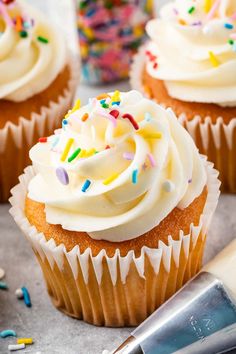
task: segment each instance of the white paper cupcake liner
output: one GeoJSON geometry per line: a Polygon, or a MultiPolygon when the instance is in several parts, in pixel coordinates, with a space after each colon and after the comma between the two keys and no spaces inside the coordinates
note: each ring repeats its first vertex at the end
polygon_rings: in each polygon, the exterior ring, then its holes
{"type": "Polygon", "coordinates": [[[37,142],[40,137],[47,136],[52,133],[59,126],[64,114],[71,108],[79,78],[79,66],[77,58],[71,58],[69,62],[70,70],[70,79],[62,95],[58,97],[57,102],[51,101],[48,106],[42,106],[40,114],[33,112],[31,115],[30,119],[20,118],[17,125],[11,122],[7,122],[4,127],[0,131],[0,202],[6,201],[9,197],[11,188],[17,183],[18,177],[23,171],[26,166],[30,163],[29,158],[29,149],[37,142]],[[14,164],[14,168],[12,168],[12,164],[14,164]]]}
{"type": "Polygon", "coordinates": [[[24,211],[28,185],[35,173],[32,166],[25,169],[25,173],[19,177],[20,183],[12,189],[12,196],[10,200],[12,207],[10,212],[16,222],[29,241],[38,259],[43,271],[49,293],[56,307],[72,316],[97,325],[115,326],[136,325],[141,322],[166,300],[200,269],[206,234],[218,201],[220,183],[217,178],[218,172],[213,169],[213,165],[206,161],[207,181],[208,194],[205,206],[198,225],[190,225],[189,233],[185,234],[180,230],[178,240],[174,240],[170,234],[167,244],[160,242],[155,249],[143,247],[139,257],[135,256],[134,251],[130,250],[126,256],[122,257],[117,249],[113,257],[109,257],[103,249],[97,256],[93,256],[90,247],[82,254],[78,245],[68,253],[63,244],[57,246],[52,238],[48,242],[43,233],[39,233],[34,226],[30,225],[24,211]]]}
{"type": "MultiPolygon", "coordinates": [[[[210,116],[205,117],[201,117],[198,115],[194,116],[193,119],[189,120],[184,111],[178,118],[180,122],[190,134],[194,140],[200,152],[208,157],[209,161],[213,162],[215,167],[220,173],[219,177],[222,183],[221,187],[222,191],[226,191],[236,193],[236,117],[230,120],[229,124],[225,124],[222,117],[218,117],[215,122],[210,116]]],[[[133,61],[130,72],[130,83],[132,88],[138,90],[146,97],[150,98],[144,88],[142,82],[142,74],[145,63],[145,54],[146,46],[142,46],[134,58],[133,61]]],[[[166,108],[164,102],[156,102],[166,108]]]]}

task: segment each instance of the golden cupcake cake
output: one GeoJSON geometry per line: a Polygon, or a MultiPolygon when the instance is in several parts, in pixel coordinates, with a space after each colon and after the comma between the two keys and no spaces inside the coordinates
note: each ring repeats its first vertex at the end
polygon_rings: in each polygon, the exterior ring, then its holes
{"type": "Polygon", "coordinates": [[[218,201],[219,191],[218,174],[204,156],[200,155],[191,137],[170,109],[166,110],[136,91],[122,93],[116,91],[112,93],[105,93],[90,99],[87,105],[80,107],[79,101],[62,122],[62,128],[30,149],[32,165],[27,168],[18,185],[12,190],[11,205],[11,214],[30,242],[42,269],[50,297],[57,308],[69,315],[99,326],[134,326],[140,323],[177,290],[200,269],[207,230],[218,201]]]}
{"type": "Polygon", "coordinates": [[[210,161],[214,162],[215,166],[219,171],[222,184],[222,190],[236,192],[236,162],[235,158],[236,148],[236,80],[235,72],[236,68],[236,2],[231,0],[199,0],[195,1],[181,0],[175,0],[163,6],[160,12],[160,18],[149,21],[146,29],[150,39],[149,44],[141,50],[134,62],[131,74],[132,87],[139,89],[149,97],[166,107],[171,107],[194,139],[201,153],[207,155],[210,161]]]}
{"type": "Polygon", "coordinates": [[[72,60],[68,54],[63,34],[40,12],[21,0],[14,1],[0,1],[0,201],[6,201],[10,194],[10,190],[17,182],[18,176],[29,163],[28,152],[31,146],[35,144],[39,137],[51,134],[60,123],[60,115],[65,113],[71,106],[78,75],[72,60]]]}

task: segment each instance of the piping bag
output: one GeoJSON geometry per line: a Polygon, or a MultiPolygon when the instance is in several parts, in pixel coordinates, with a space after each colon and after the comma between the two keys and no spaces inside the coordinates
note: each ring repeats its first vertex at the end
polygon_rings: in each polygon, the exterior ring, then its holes
{"type": "Polygon", "coordinates": [[[190,281],[131,333],[130,337],[117,349],[112,353],[123,354],[196,354],[211,354],[222,353],[233,349],[232,353],[236,353],[236,238],[209,263],[190,281]]]}

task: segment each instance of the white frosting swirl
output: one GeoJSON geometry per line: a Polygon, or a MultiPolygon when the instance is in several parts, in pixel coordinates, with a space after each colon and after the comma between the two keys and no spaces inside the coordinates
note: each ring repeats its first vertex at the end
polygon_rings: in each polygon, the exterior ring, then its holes
{"type": "Polygon", "coordinates": [[[236,41],[232,40],[230,45],[228,41],[232,38],[232,34],[236,32],[236,1],[223,0],[211,2],[213,6],[218,4],[215,9],[211,7],[205,8],[206,1],[202,0],[191,1],[187,0],[176,0],[162,7],[159,19],[152,20],[147,25],[147,31],[152,40],[148,48],[152,54],[156,56],[158,65],[154,67],[153,62],[149,60],[147,64],[147,71],[153,77],[164,81],[165,85],[170,96],[184,101],[208,103],[213,103],[224,106],[236,106],[236,41]],[[212,61],[209,54],[212,53],[217,61],[216,66],[212,61]],[[232,28],[227,28],[226,24],[233,25],[232,28]]]}
{"type": "Polygon", "coordinates": [[[1,3],[0,14],[0,32],[2,32],[0,36],[0,99],[3,99],[17,102],[25,100],[38,93],[46,89],[55,79],[65,65],[66,61],[66,54],[65,41],[61,32],[45,19],[45,16],[21,0],[19,0],[12,5],[5,6],[1,3]],[[14,24],[14,20],[19,17],[27,24],[27,28],[21,27],[27,34],[26,38],[21,37],[19,32],[14,24]],[[44,43],[37,38],[42,37],[49,41],[44,43]],[[7,21],[7,17],[12,19],[7,21]]]}
{"type": "Polygon", "coordinates": [[[179,123],[171,110],[165,110],[155,103],[145,98],[135,90],[127,93],[122,93],[120,106],[114,106],[107,108],[102,108],[100,102],[94,98],[89,104],[71,114],[66,125],[58,134],[50,137],[48,143],[39,143],[31,149],[30,156],[37,173],[29,185],[29,198],[45,204],[46,220],[52,224],[61,224],[64,229],[78,231],[86,231],[92,238],[119,242],[137,237],[157,226],[175,207],[185,208],[201,193],[206,183],[206,176],[203,163],[191,137],[179,123]],[[68,157],[78,148],[89,150],[94,149],[98,152],[87,158],[77,158],[70,162],[61,162],[61,154],[70,138],[74,139],[68,157]],[[67,171],[69,179],[69,185],[63,185],[57,178],[55,172],[59,165],[67,171]],[[129,120],[121,117],[127,113],[131,114],[140,127],[136,130],[129,120]],[[113,109],[119,110],[119,117],[115,120],[110,119],[109,112],[113,109]],[[103,184],[105,180],[116,173],[118,177],[109,184],[103,184]],[[84,193],[81,189],[87,179],[92,183],[84,193]],[[85,122],[81,119],[86,111],[90,116],[85,122]],[[133,179],[135,169],[138,170],[137,183],[133,179]],[[154,134],[161,135],[155,139],[154,134]],[[108,144],[111,148],[106,149],[108,144]]]}

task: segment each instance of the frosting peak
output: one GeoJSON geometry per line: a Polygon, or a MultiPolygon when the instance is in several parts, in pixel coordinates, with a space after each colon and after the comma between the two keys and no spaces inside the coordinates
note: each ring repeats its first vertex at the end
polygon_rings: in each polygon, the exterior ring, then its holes
{"type": "Polygon", "coordinates": [[[208,103],[213,103],[225,106],[236,106],[236,76],[232,73],[236,73],[236,2],[233,0],[198,0],[194,1],[184,0],[175,0],[165,5],[160,12],[160,18],[150,21],[147,26],[147,31],[152,40],[148,48],[152,58],[156,58],[155,66],[149,55],[147,62],[147,69],[150,75],[158,79],[163,80],[170,96],[184,101],[208,103]]]}
{"type": "Polygon", "coordinates": [[[47,22],[42,14],[21,0],[17,0],[11,4],[6,5],[0,0],[0,99],[15,101],[23,101],[44,90],[53,82],[65,65],[66,61],[66,55],[65,42],[63,37],[53,25],[47,22]]]}
{"type": "Polygon", "coordinates": [[[114,241],[123,241],[140,236],[154,227],[176,207],[185,208],[201,193],[206,182],[206,176],[201,158],[191,138],[179,123],[171,110],[165,110],[136,91],[131,91],[127,93],[116,93],[104,94],[90,100],[88,105],[79,109],[79,101],[64,120],[62,128],[49,138],[44,138],[30,150],[30,156],[37,173],[29,185],[29,198],[44,203],[47,222],[54,224],[61,224],[64,229],[78,231],[85,231],[93,238],[114,241]]]}

